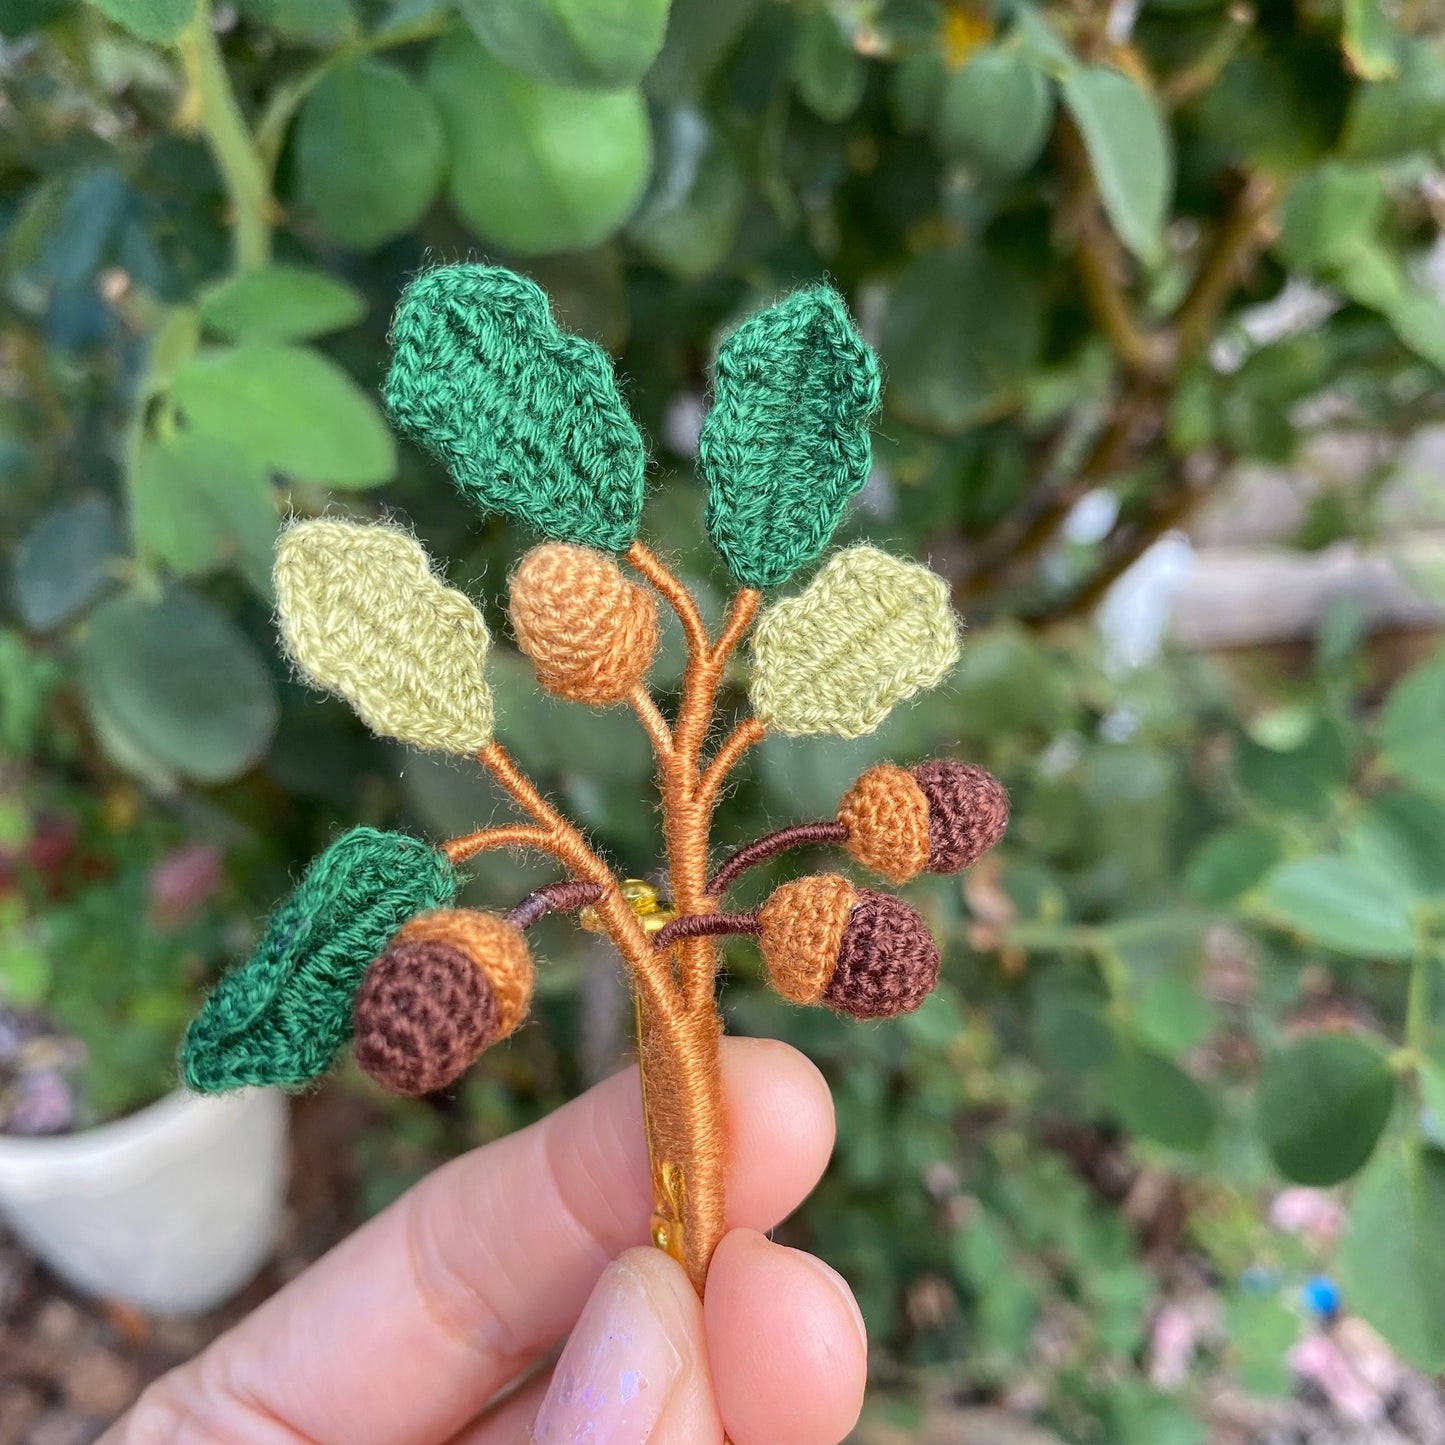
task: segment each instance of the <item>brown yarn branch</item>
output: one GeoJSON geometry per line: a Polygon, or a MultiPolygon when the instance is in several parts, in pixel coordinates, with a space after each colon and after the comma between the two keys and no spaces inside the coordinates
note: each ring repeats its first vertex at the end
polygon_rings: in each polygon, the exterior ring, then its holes
{"type": "MultiPolygon", "coordinates": [[[[1062,485],[1046,480],[1020,528],[1010,521],[988,538],[980,549],[980,560],[958,586],[960,599],[976,599],[995,588],[1048,548],[1079,498],[1133,464],[1161,433],[1169,397],[1186,365],[1204,350],[1249,267],[1267,240],[1280,188],[1270,177],[1252,174],[1244,178],[1234,202],[1207,249],[1189,289],[1166,324],[1154,332],[1131,335],[1120,324],[1120,311],[1135,314],[1119,280],[1128,262],[1089,197],[1090,217],[1079,222],[1076,258],[1085,299],[1130,377],[1113,404],[1110,417],[1076,474],[1062,485]],[[1168,366],[1155,365],[1167,356],[1168,366]]],[[[1090,579],[1068,604],[1066,616],[1076,612],[1079,599],[1101,595],[1097,580],[1113,581],[1158,535],[1143,527],[1124,549],[1113,551],[1096,578],[1090,579]]],[[[1087,165],[1076,137],[1062,146],[1067,165],[1087,165]]],[[[1171,511],[1173,493],[1159,504],[1160,511],[1171,511]]]]}
{"type": "Polygon", "coordinates": [[[654,589],[676,614],[682,626],[690,655],[707,651],[708,638],[705,625],[693,598],[685,586],[644,543],[634,539],[624,558],[654,589]]]}
{"type": "MultiPolygon", "coordinates": [[[[675,930],[655,955],[674,967],[682,999],[677,1018],[658,1018],[646,997],[639,997],[639,1051],[655,1193],[654,1236],[682,1258],[699,1291],[714,1247],[722,1234],[725,1137],[720,1101],[719,1062],[720,1017],[715,1004],[716,950],[708,923],[675,930]]],[[[708,840],[714,798],[729,768],[761,732],[757,725],[740,724],[703,771],[700,755],[715,714],[718,691],[729,657],[752,625],[761,597],[755,590],[742,588],[734,597],[717,639],[713,641],[688,589],[644,544],[634,541],[625,558],[679,618],[688,652],[680,702],[666,749],[656,747],[661,732],[650,701],[636,708],[657,749],[670,891],[678,913],[687,918],[711,916],[715,910],[706,890],[708,840]]]]}
{"type": "Polygon", "coordinates": [[[550,913],[574,911],[597,902],[604,890],[600,884],[576,880],[564,880],[539,887],[506,913],[505,918],[520,930],[528,928],[550,913]]]}
{"type": "Polygon", "coordinates": [[[548,830],[524,824],[511,824],[485,828],[447,841],[439,846],[453,864],[459,864],[482,852],[506,847],[529,848],[555,855],[554,839],[548,830]]]}
{"type": "Polygon", "coordinates": [[[630,691],[628,700],[648,736],[655,755],[660,763],[670,756],[673,748],[672,732],[659,710],[651,694],[644,683],[640,682],[630,691]]]}
{"type": "Polygon", "coordinates": [[[528,814],[548,837],[548,850],[568,867],[579,879],[599,885],[603,889],[594,907],[611,940],[629,966],[646,1003],[659,1019],[676,1020],[681,1008],[668,967],[656,954],[610,869],[589,846],[579,830],[549,805],[498,741],[491,742],[476,755],[520,810],[528,814]]]}
{"type": "Polygon", "coordinates": [[[756,912],[734,914],[716,913],[680,917],[665,925],[654,937],[654,948],[668,949],[681,939],[757,933],[759,926],[758,916],[756,912]]]}
{"type": "Polygon", "coordinates": [[[711,807],[723,782],[746,750],[763,739],[766,730],[756,718],[750,716],[739,723],[720,746],[707,765],[697,787],[697,795],[704,805],[711,807]]]}
{"type": "Polygon", "coordinates": [[[837,821],[821,822],[794,825],[763,836],[733,852],[707,882],[707,891],[710,897],[719,898],[747,871],[766,860],[792,848],[814,844],[843,842],[847,837],[848,829],[837,821]]]}

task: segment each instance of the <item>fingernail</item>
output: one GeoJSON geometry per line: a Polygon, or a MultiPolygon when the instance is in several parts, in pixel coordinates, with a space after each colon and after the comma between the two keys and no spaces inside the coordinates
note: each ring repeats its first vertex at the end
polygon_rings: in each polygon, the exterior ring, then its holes
{"type": "Polygon", "coordinates": [[[558,1362],[530,1438],[537,1445],[641,1445],[650,1437],[682,1373],[683,1360],[669,1337],[664,1321],[673,1315],[652,1298],[643,1277],[623,1259],[610,1265],[592,1294],[558,1362]]]}

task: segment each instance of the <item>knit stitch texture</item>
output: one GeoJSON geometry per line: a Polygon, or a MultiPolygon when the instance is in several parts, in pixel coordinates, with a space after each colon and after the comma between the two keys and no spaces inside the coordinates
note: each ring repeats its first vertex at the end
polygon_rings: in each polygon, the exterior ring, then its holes
{"type": "Polygon", "coordinates": [[[758,914],[760,948],[771,986],[783,997],[796,1004],[816,1004],[827,988],[857,895],[853,884],[839,874],[808,876],[782,884],[769,898],[758,914]]]}
{"type": "Polygon", "coordinates": [[[450,861],[424,841],[402,834],[360,826],[343,835],[314,861],[291,896],[272,914],[258,948],[247,963],[225,975],[187,1031],[180,1055],[180,1073],[187,1088],[209,1094],[251,1084],[299,1089],[326,1070],[351,1031],[353,996],[369,963],[404,922],[419,910],[439,908],[450,901],[458,884],[450,861]]]}
{"type": "Polygon", "coordinates": [[[510,617],[520,648],[532,659],[539,682],[549,692],[575,702],[602,707],[622,701],[649,670],[659,639],[655,594],[626,578],[610,554],[563,543],[544,543],[528,552],[510,581],[510,617]]]}
{"type": "Polygon", "coordinates": [[[749,588],[775,587],[818,557],[829,541],[851,496],[865,484],[872,463],[868,424],[879,404],[880,382],[876,358],[855,330],[842,300],[831,288],[815,285],[747,318],[722,345],[715,367],[715,399],[699,437],[699,467],[709,486],[706,520],[708,533],[736,579],[749,588]]]}
{"type": "Polygon", "coordinates": [[[509,1037],[527,1015],[536,978],[529,948],[520,929],[505,918],[481,910],[445,908],[416,916],[401,931],[397,941],[443,943],[467,957],[487,978],[498,1005],[498,1039],[509,1037]]]}
{"type": "Polygon", "coordinates": [[[463,263],[419,274],[404,293],[392,322],[393,361],[385,385],[385,401],[399,428],[443,462],[463,496],[483,510],[509,514],[548,538],[623,551],[636,533],[642,505],[645,452],[640,435],[618,392],[609,359],[594,343],[557,330],[546,295],[532,282],[505,269],[463,263]]]}
{"type": "Polygon", "coordinates": [[[945,582],[921,564],[893,557],[871,546],[859,545],[836,553],[798,596],[773,604],[759,619],[753,639],[754,663],[751,697],[756,716],[769,731],[793,735],[828,733],[851,738],[874,730],[897,702],[943,681],[959,658],[958,633],[945,582]]]}
{"type": "Polygon", "coordinates": [[[971,866],[997,843],[1006,831],[1010,810],[1009,797],[1002,784],[982,767],[949,759],[937,759],[920,763],[909,770],[928,801],[929,856],[927,866],[931,872],[949,874],[971,866]]]}
{"type": "Polygon", "coordinates": [[[929,800],[910,772],[893,764],[878,764],[864,772],[840,802],[836,818],[847,828],[846,851],[858,862],[896,886],[907,882],[928,867],[930,852],[929,800]]]}
{"type": "Polygon", "coordinates": [[[287,528],[278,542],[274,572],[281,634],[297,667],[317,686],[341,694],[374,732],[428,749],[468,755],[487,745],[493,735],[493,703],[483,671],[490,638],[479,611],[461,592],[445,586],[433,572],[425,550],[406,532],[386,526],[319,518],[287,528]]]}
{"type": "Polygon", "coordinates": [[[938,948],[921,914],[899,898],[860,888],[838,950],[836,966],[821,997],[824,1004],[861,1019],[885,1018],[916,1010],[936,985],[940,964],[938,948]]]}
{"type": "Polygon", "coordinates": [[[369,966],[355,999],[353,1052],[362,1070],[390,1092],[413,1096],[432,1093],[451,1085],[498,1035],[497,1002],[485,975],[461,952],[438,941],[399,940],[369,966]]]}

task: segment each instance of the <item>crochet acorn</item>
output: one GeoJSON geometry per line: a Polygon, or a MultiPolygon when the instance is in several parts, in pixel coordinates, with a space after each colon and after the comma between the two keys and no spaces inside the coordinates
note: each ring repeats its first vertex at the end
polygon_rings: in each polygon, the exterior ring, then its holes
{"type": "Polygon", "coordinates": [[[519,645],[532,660],[539,683],[550,693],[574,702],[602,706],[622,701],[650,670],[659,636],[654,594],[624,577],[614,559],[593,549],[564,543],[546,543],[529,550],[510,582],[510,617],[519,645]]]}
{"type": "Polygon", "coordinates": [[[739,847],[709,876],[714,808],[748,751],[770,734],[856,737],[875,730],[896,704],[944,681],[959,659],[960,635],[947,583],[921,563],[860,543],[823,556],[848,502],[869,476],[879,367],[838,294],[810,285],[745,319],[720,345],[698,456],[708,534],[736,584],[714,629],[685,582],[639,539],[647,451],[603,351],[561,330],[536,284],[503,268],[454,264],[422,273],[409,286],[394,316],[386,401],[398,426],[440,461],[469,502],[513,518],[540,536],[510,577],[510,624],[543,689],[572,703],[630,706],[654,751],[666,861],[648,881],[624,878],[528,776],[498,738],[487,664],[492,643],[481,608],[445,580],[415,538],[395,523],[321,516],[290,524],[278,543],[275,576],[280,636],[302,679],[345,698],[374,732],[409,745],[476,759],[515,814],[437,843],[362,827],[336,839],[272,916],[251,958],[220,982],[186,1036],[180,1068],[188,1086],[209,1092],[251,1084],[303,1088],[322,1074],[350,1036],[359,1066],[383,1087],[413,1096],[449,1087],[485,1049],[512,1034],[527,1012],[535,973],[524,931],[548,913],[570,913],[611,942],[635,990],[639,1066],[653,1195],[652,1240],[680,1260],[699,1293],[725,1222],[727,1124],[721,1083],[718,936],[756,933],[772,985],[786,998],[873,1020],[918,1009],[939,979],[940,952],[915,908],[833,873],[783,883],[758,912],[726,912],[726,894],[752,866],[798,845],[835,845],[891,882],[968,867],[1002,835],[1009,811],[1005,789],[979,767],[951,760],[870,767],[841,801],[835,818],[783,829],[739,847]],[[460,868],[500,849],[529,850],[562,870],[504,915],[454,907],[460,868]],[[660,700],[648,682],[658,649],[660,604],[675,614],[687,662],[660,700]],[[720,734],[720,702],[739,714],[720,734]]]}
{"type": "Polygon", "coordinates": [[[936,985],[941,959],[925,920],[910,905],[892,896],[857,887],[841,875],[827,874],[786,882],[773,893],[758,915],[759,941],[769,980],[779,994],[798,1005],[819,1003],[861,1019],[887,1018],[917,1009],[936,985]]]}
{"type": "Polygon", "coordinates": [[[1009,814],[1009,798],[1002,785],[983,768],[951,760],[927,760],[909,769],[882,763],[865,771],[840,802],[836,820],[847,830],[843,846],[856,861],[896,885],[905,884],[924,870],[947,875],[969,867],[993,847],[1006,831],[1009,814]]]}
{"type": "Polygon", "coordinates": [[[400,930],[386,950],[368,967],[355,997],[353,1053],[362,1069],[385,1088],[403,1095],[427,1094],[447,1087],[491,1045],[510,1035],[525,1016],[532,992],[534,972],[529,949],[518,928],[507,920],[481,911],[448,909],[419,915],[400,930]]]}

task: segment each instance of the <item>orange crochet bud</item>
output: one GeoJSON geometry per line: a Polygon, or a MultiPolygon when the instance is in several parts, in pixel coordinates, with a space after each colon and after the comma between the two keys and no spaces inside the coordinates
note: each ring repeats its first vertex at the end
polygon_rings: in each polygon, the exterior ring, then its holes
{"type": "Polygon", "coordinates": [[[840,803],[836,820],[848,830],[844,845],[855,860],[898,886],[923,872],[954,873],[973,864],[999,840],[1008,824],[1009,799],[1001,784],[982,768],[950,760],[933,760],[908,769],[882,763],[864,772],[840,803]]]}
{"type": "Polygon", "coordinates": [[[552,541],[529,550],[510,581],[510,615],[519,646],[531,659],[543,688],[570,701],[601,706],[621,702],[649,670],[658,644],[656,605],[652,592],[626,578],[612,557],[590,548],[552,541]]]}
{"type": "Polygon", "coordinates": [[[758,914],[760,946],[771,983],[783,997],[800,1004],[820,1003],[859,1018],[883,1018],[916,1010],[936,984],[940,965],[938,949],[919,912],[898,898],[856,886],[838,874],[807,877],[780,886],[758,914]]]}
{"type": "Polygon", "coordinates": [[[450,1085],[492,1044],[510,1035],[525,1016],[532,992],[534,972],[529,950],[519,930],[504,918],[475,910],[446,909],[420,915],[401,928],[386,951],[368,967],[354,1001],[354,1053],[362,1069],[389,1091],[407,1095],[429,1094],[450,1085]]]}

